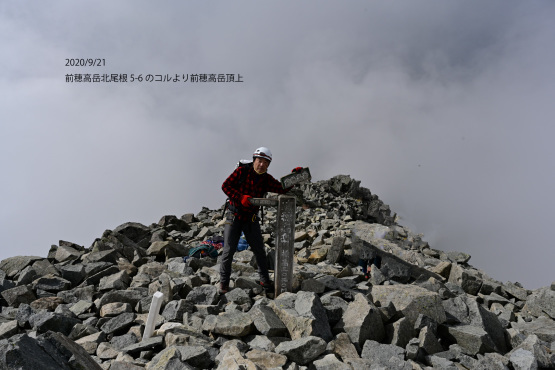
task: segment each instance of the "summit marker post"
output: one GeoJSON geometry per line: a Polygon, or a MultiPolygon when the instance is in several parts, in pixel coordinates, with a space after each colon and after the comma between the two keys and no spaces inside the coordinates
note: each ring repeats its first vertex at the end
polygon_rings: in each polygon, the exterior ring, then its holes
{"type": "Polygon", "coordinates": [[[251,198],[250,201],[255,206],[278,206],[276,232],[276,246],[275,269],[275,297],[284,292],[292,292],[292,280],[294,248],[295,217],[296,203],[296,199],[292,196],[280,195],[278,199],[260,198],[251,198]]]}

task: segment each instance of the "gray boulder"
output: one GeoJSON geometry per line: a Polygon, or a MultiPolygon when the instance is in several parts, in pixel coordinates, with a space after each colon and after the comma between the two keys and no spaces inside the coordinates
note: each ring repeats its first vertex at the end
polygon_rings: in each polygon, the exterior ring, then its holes
{"type": "Polygon", "coordinates": [[[457,343],[462,349],[463,347],[465,353],[471,356],[475,356],[478,354],[483,354],[487,352],[495,352],[495,345],[486,331],[481,327],[470,325],[457,325],[459,326],[441,327],[440,330],[440,336],[451,343],[457,343]]]}
{"type": "Polygon", "coordinates": [[[529,322],[515,322],[511,323],[512,327],[527,335],[535,335],[542,340],[550,343],[555,341],[555,322],[544,316],[538,318],[529,322]]]}
{"type": "Polygon", "coordinates": [[[216,304],[219,300],[219,295],[217,287],[212,285],[201,285],[203,286],[194,287],[191,292],[187,295],[186,300],[191,303],[197,305],[212,305],[216,304]]]}
{"type": "Polygon", "coordinates": [[[53,331],[61,333],[65,335],[69,335],[76,324],[81,323],[78,319],[64,315],[52,312],[43,311],[39,311],[29,317],[29,322],[32,328],[39,333],[45,333],[49,331],[53,331]]]}
{"type": "Polygon", "coordinates": [[[32,290],[26,285],[18,286],[13,288],[2,291],[1,295],[5,299],[9,306],[18,308],[20,304],[29,304],[37,298],[32,290]]]}
{"type": "Polygon", "coordinates": [[[285,336],[288,332],[287,328],[272,309],[265,305],[257,305],[250,310],[250,314],[252,315],[254,325],[259,332],[264,335],[268,337],[281,337],[285,336]]]}
{"type": "Polygon", "coordinates": [[[276,353],[285,355],[289,360],[302,365],[308,364],[322,354],[326,349],[327,343],[321,338],[313,336],[309,336],[303,338],[281,343],[276,347],[275,351],[276,353]]]}
{"type": "Polygon", "coordinates": [[[216,320],[214,327],[213,332],[219,334],[234,337],[243,337],[248,335],[252,333],[254,329],[253,319],[252,316],[247,313],[237,312],[225,312],[217,316],[215,316],[216,320]]]}
{"type": "Polygon", "coordinates": [[[380,341],[384,339],[385,335],[385,331],[380,313],[376,306],[369,301],[363,294],[360,293],[355,295],[354,301],[349,304],[342,318],[335,327],[333,331],[343,331],[347,333],[352,343],[361,348],[367,340],[371,340],[380,341]]]}
{"type": "Polygon", "coordinates": [[[33,369],[56,370],[83,369],[100,370],[102,369],[81,346],[70,340],[62,334],[53,332],[49,332],[40,336],[36,339],[32,338],[25,334],[13,336],[8,340],[4,340],[0,341],[0,368],[7,369],[33,369]]]}
{"type": "Polygon", "coordinates": [[[397,311],[402,313],[409,321],[413,326],[419,314],[427,316],[439,324],[446,321],[445,311],[443,307],[441,299],[438,294],[417,286],[409,285],[392,285],[388,286],[374,286],[371,293],[374,302],[383,307],[393,303],[397,311]]]}
{"type": "Polygon", "coordinates": [[[126,312],[119,315],[110,319],[104,324],[100,328],[104,333],[109,334],[113,334],[125,331],[134,324],[134,321],[136,317],[135,313],[130,313],[126,312]]]}
{"type": "Polygon", "coordinates": [[[0,270],[4,271],[8,278],[13,278],[21,271],[26,267],[32,264],[36,261],[44,259],[43,257],[33,256],[17,256],[11,257],[0,261],[0,270]]]}
{"type": "Polygon", "coordinates": [[[372,365],[378,365],[387,366],[391,363],[390,360],[394,358],[400,361],[404,361],[404,349],[400,347],[394,345],[386,344],[381,344],[378,342],[373,340],[369,340],[365,342],[361,355],[361,358],[371,360],[372,365]]]}
{"type": "Polygon", "coordinates": [[[550,287],[545,287],[536,290],[531,294],[527,298],[526,303],[523,309],[523,312],[526,312],[534,316],[538,317],[542,315],[546,315],[555,321],[555,291],[551,290],[550,287]]]}

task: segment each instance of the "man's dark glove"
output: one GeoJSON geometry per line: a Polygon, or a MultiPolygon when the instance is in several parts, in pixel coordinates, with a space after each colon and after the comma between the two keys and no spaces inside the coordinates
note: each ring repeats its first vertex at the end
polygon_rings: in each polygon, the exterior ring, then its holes
{"type": "Polygon", "coordinates": [[[241,198],[241,204],[245,207],[250,207],[252,206],[250,202],[250,198],[252,198],[251,196],[247,195],[242,195],[241,198]]]}
{"type": "Polygon", "coordinates": [[[303,168],[301,167],[297,167],[295,168],[290,172],[294,173],[298,173],[301,172],[303,168]]]}

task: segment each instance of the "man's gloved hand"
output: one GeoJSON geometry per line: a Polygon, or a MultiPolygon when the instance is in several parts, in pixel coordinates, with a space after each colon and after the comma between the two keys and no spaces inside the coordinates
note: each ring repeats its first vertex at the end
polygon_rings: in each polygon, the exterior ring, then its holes
{"type": "Polygon", "coordinates": [[[252,206],[250,202],[250,198],[252,198],[251,196],[247,195],[242,195],[241,198],[241,204],[245,207],[250,207],[252,206]]]}
{"type": "Polygon", "coordinates": [[[301,172],[303,168],[301,167],[297,167],[295,168],[290,172],[295,173],[301,172]]]}

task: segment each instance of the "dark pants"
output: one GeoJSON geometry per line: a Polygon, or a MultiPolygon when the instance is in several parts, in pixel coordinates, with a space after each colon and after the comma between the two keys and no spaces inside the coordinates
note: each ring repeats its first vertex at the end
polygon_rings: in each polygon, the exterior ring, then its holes
{"type": "Polygon", "coordinates": [[[267,259],[258,218],[257,216],[254,221],[250,218],[246,220],[239,220],[239,218],[234,216],[232,212],[226,212],[226,221],[224,233],[224,245],[220,265],[220,282],[225,285],[229,284],[233,257],[237,249],[238,243],[242,232],[244,233],[246,240],[255,256],[258,267],[258,271],[261,281],[265,283],[269,282],[269,277],[267,259]]]}

